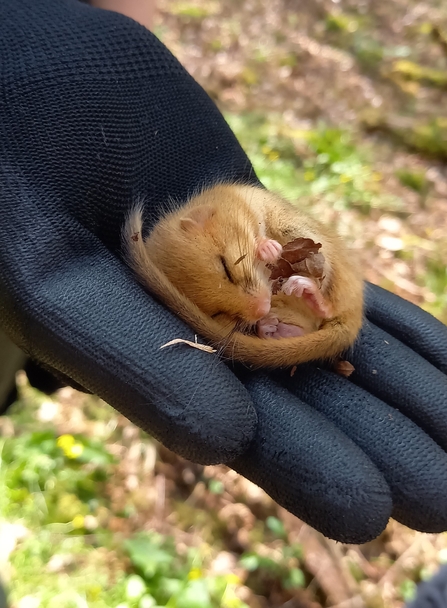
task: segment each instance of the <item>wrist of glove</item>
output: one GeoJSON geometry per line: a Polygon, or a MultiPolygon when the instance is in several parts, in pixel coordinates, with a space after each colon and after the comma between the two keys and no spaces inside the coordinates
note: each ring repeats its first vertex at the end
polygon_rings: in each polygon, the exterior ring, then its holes
{"type": "Polygon", "coordinates": [[[0,193],[3,215],[0,225],[0,320],[7,333],[31,356],[104,399],[175,452],[199,463],[227,463],[265,489],[278,502],[328,536],[344,542],[364,542],[380,534],[391,515],[414,529],[433,531],[447,530],[447,511],[446,398],[447,329],[423,311],[372,285],[367,288],[367,319],[350,359],[356,370],[349,380],[312,365],[300,367],[292,378],[289,372],[236,372],[207,353],[180,347],[160,351],[160,346],[174,338],[194,339],[193,332],[140,288],[119,258],[119,237],[125,214],[137,197],[143,196],[152,221],[156,220],[170,196],[182,203],[196,188],[222,181],[256,181],[251,165],[213,103],[153,35],[121,15],[99,11],[72,0],[5,1],[0,9],[0,41],[5,105],[0,111],[0,193]]]}

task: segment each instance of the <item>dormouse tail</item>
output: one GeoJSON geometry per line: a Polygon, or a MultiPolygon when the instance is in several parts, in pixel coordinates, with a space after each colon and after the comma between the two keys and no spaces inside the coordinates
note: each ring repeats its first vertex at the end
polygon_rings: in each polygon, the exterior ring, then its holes
{"type": "Polygon", "coordinates": [[[154,265],[145,246],[143,235],[143,205],[138,205],[132,209],[122,230],[122,243],[125,260],[135,273],[140,283],[197,332],[212,342],[224,338],[226,334],[225,330],[216,322],[205,314],[190,300],[176,288],[165,274],[154,265]]]}
{"type": "MultiPolygon", "coordinates": [[[[122,238],[125,260],[135,273],[142,284],[146,288],[199,334],[215,345],[225,345],[221,352],[232,359],[257,367],[277,368],[290,366],[315,360],[334,359],[354,342],[361,325],[361,317],[341,320],[336,318],[329,321],[319,330],[310,334],[296,338],[264,339],[236,332],[229,338],[228,327],[224,327],[204,313],[175,287],[164,273],[153,264],[145,246],[142,232],[143,224],[143,206],[134,207],[129,215],[122,232],[122,238]]],[[[180,336],[172,336],[173,339],[180,336]]]]}

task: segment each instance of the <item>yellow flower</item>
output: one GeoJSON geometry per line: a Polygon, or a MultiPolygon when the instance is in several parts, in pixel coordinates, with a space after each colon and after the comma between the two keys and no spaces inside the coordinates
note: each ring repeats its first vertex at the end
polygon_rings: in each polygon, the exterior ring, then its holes
{"type": "Polygon", "coordinates": [[[202,578],[202,570],[199,568],[191,568],[191,569],[188,574],[188,578],[190,581],[194,581],[198,579],[198,578],[202,578]]]}
{"type": "Polygon", "coordinates": [[[84,450],[84,446],[80,443],[74,443],[72,446],[65,450],[64,451],[65,455],[69,458],[74,459],[78,457],[82,454],[84,450]]]}
{"type": "Polygon", "coordinates": [[[241,580],[237,575],[233,573],[229,573],[225,578],[227,584],[234,585],[239,585],[241,584],[241,580]]]}
{"type": "Polygon", "coordinates": [[[79,514],[74,517],[72,521],[72,524],[75,529],[79,529],[84,527],[84,516],[79,514]]]}
{"type": "Polygon", "coordinates": [[[90,601],[92,601],[99,600],[102,594],[103,590],[101,586],[99,585],[95,585],[87,589],[87,596],[90,601]]]}
{"type": "Polygon", "coordinates": [[[227,588],[222,599],[222,608],[241,608],[242,604],[241,600],[237,597],[233,591],[228,588],[227,588]]]}
{"type": "Polygon", "coordinates": [[[57,441],[57,446],[61,448],[61,449],[65,451],[68,448],[72,446],[75,442],[74,436],[67,434],[60,436],[57,441]]]}
{"type": "Polygon", "coordinates": [[[200,568],[192,568],[189,573],[188,575],[188,579],[191,580],[196,580],[202,578],[202,572],[200,568]]]}
{"type": "Polygon", "coordinates": [[[305,181],[313,181],[315,178],[315,172],[312,170],[307,170],[306,172],[305,170],[304,177],[305,181]]]}
{"type": "Polygon", "coordinates": [[[68,458],[74,459],[80,456],[84,450],[84,446],[80,443],[76,442],[75,438],[71,435],[65,434],[67,435],[62,435],[58,438],[57,443],[58,447],[62,449],[64,453],[64,455],[68,458]]]}

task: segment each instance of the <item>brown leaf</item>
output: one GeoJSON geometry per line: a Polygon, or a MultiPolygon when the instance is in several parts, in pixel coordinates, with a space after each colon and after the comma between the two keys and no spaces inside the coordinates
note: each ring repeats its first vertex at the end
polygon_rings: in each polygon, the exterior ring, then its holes
{"type": "Polygon", "coordinates": [[[282,258],[292,264],[300,262],[308,257],[312,253],[316,254],[322,246],[321,243],[315,243],[312,239],[300,237],[288,243],[283,247],[282,254],[282,258]]]}
{"type": "Polygon", "coordinates": [[[293,270],[293,274],[302,274],[314,277],[315,278],[323,278],[324,266],[325,259],[322,253],[315,253],[311,252],[308,257],[301,261],[291,265],[293,270]]]}
{"type": "Polygon", "coordinates": [[[352,364],[345,360],[339,360],[334,364],[333,369],[336,373],[345,377],[349,377],[355,370],[355,368],[352,364]]]}
{"type": "Polygon", "coordinates": [[[276,264],[268,264],[267,266],[271,271],[270,280],[275,280],[279,278],[287,278],[293,275],[293,269],[290,263],[283,259],[284,258],[279,258],[276,264]]]}
{"type": "Polygon", "coordinates": [[[272,288],[273,296],[281,290],[282,286],[286,279],[294,275],[308,276],[314,279],[318,282],[324,278],[324,267],[325,259],[323,254],[319,252],[321,245],[320,243],[315,243],[312,239],[300,237],[286,244],[283,248],[281,256],[275,264],[268,264],[267,266],[271,272],[269,279],[273,281],[272,288]]]}

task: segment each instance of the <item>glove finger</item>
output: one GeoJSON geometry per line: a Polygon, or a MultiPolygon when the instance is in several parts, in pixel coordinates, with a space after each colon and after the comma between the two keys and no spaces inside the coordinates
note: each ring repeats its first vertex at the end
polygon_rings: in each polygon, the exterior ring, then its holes
{"type": "Polygon", "coordinates": [[[334,373],[324,371],[309,365],[299,367],[293,377],[283,371],[275,376],[296,396],[325,416],[363,450],[382,473],[390,488],[393,501],[392,517],[404,524],[419,531],[438,533],[447,530],[447,454],[428,435],[401,413],[382,401],[334,373]]]}
{"type": "Polygon", "coordinates": [[[447,327],[434,317],[417,306],[377,286],[367,283],[365,290],[365,308],[368,319],[394,337],[407,345],[440,370],[447,374],[447,327]]]}
{"type": "Polygon", "coordinates": [[[251,376],[246,385],[255,404],[258,416],[258,424],[255,439],[247,451],[230,465],[234,469],[264,489],[281,505],[327,536],[341,542],[364,543],[376,537],[386,526],[391,513],[392,505],[389,489],[382,475],[361,449],[357,446],[333,424],[318,412],[262,373],[251,376]]]}
{"type": "Polygon", "coordinates": [[[172,450],[192,460],[204,463],[227,461],[236,457],[250,443],[256,424],[256,414],[248,393],[227,367],[214,356],[182,345],[160,350],[160,346],[175,338],[194,340],[193,332],[144,292],[121,262],[105,249],[99,241],[71,219],[47,213],[45,205],[24,190],[25,186],[22,181],[20,197],[11,197],[11,191],[4,189],[2,196],[9,221],[0,223],[0,311],[7,329],[32,357],[58,370],[104,399],[142,428],[150,432],[172,450]]]}
{"type": "Polygon", "coordinates": [[[363,327],[349,360],[355,366],[355,371],[350,378],[353,382],[400,411],[419,426],[445,450],[447,450],[447,376],[407,346],[370,322],[366,322],[363,327]]]}

